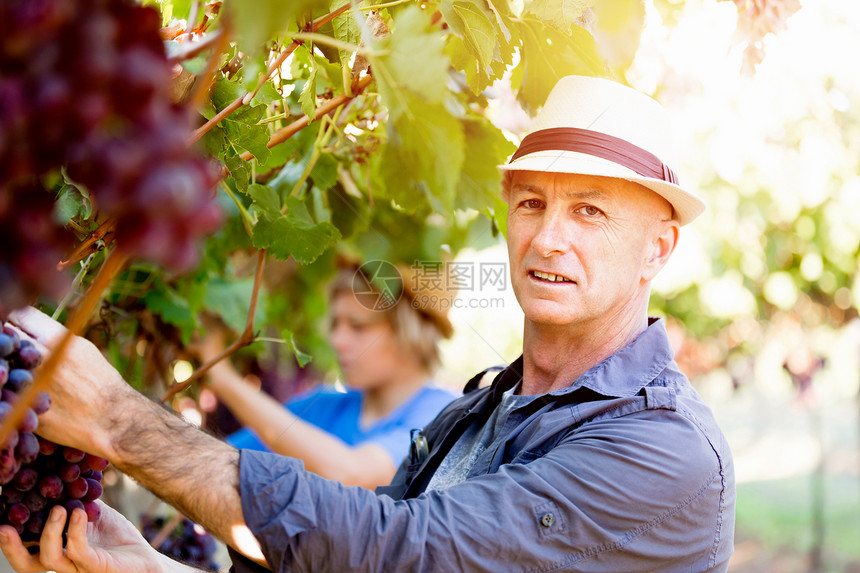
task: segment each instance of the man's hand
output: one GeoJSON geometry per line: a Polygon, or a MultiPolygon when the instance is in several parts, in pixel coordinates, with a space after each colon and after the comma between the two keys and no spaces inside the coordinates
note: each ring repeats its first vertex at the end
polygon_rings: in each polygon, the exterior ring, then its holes
{"type": "MultiPolygon", "coordinates": [[[[136,393],[107,361],[93,344],[81,337],[74,337],[66,347],[63,357],[46,388],[52,399],[52,407],[40,417],[38,433],[47,439],[113,460],[114,454],[107,428],[112,427],[112,418],[119,414],[117,406],[136,393]]],[[[66,328],[46,315],[33,308],[26,308],[11,313],[9,321],[32,338],[44,355],[53,351],[66,333],[66,328]]]]}
{"type": "MultiPolygon", "coordinates": [[[[52,407],[41,416],[37,432],[50,440],[104,457],[120,470],[169,503],[223,541],[253,558],[261,558],[256,543],[243,541],[247,527],[244,523],[239,492],[239,452],[224,442],[208,435],[131,388],[91,342],[75,336],[70,342],[47,388],[52,400],[52,407]]],[[[43,348],[54,349],[67,331],[64,327],[46,315],[32,308],[13,312],[9,319],[43,348]]]]}
{"type": "Polygon", "coordinates": [[[66,549],[62,544],[62,535],[66,519],[66,511],[61,505],[53,508],[45,525],[40,541],[40,552],[32,556],[23,545],[16,530],[10,526],[0,526],[0,547],[14,570],[23,573],[32,573],[50,570],[59,573],[151,573],[161,571],[192,571],[192,569],[171,561],[151,547],[132,524],[116,511],[100,502],[102,516],[94,523],[88,525],[85,511],[78,509],[73,511],[69,521],[66,549]]]}

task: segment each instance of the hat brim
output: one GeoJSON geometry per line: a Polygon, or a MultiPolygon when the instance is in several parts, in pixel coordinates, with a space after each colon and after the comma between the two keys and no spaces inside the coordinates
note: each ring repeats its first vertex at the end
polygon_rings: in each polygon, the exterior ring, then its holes
{"type": "Polygon", "coordinates": [[[701,214],[706,208],[705,202],[695,194],[673,183],[643,176],[619,164],[593,156],[577,152],[548,150],[525,155],[510,163],[497,166],[504,171],[526,171],[579,174],[623,179],[637,183],[656,193],[668,201],[675,211],[680,226],[688,224],[701,214]]]}

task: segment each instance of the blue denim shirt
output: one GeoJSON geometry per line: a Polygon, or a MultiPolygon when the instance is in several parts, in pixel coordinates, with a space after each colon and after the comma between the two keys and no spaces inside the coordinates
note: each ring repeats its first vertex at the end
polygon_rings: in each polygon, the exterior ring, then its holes
{"type": "MultiPolygon", "coordinates": [[[[521,379],[521,358],[499,374],[491,387],[473,390],[451,403],[425,430],[430,452],[424,460],[404,460],[391,485],[375,492],[326,480],[304,471],[297,460],[243,450],[240,463],[240,490],[245,520],[262,545],[265,556],[275,571],[612,571],[680,572],[725,571],[733,548],[735,488],[731,452],[710,411],[675,364],[662,320],[654,320],[634,342],[583,374],[568,387],[545,395],[510,414],[505,426],[506,437],[482,453],[465,481],[444,491],[424,491],[432,473],[461,434],[473,424],[483,424],[504,393],[521,379]]],[[[238,557],[233,561],[237,572],[256,570],[238,557]]]]}

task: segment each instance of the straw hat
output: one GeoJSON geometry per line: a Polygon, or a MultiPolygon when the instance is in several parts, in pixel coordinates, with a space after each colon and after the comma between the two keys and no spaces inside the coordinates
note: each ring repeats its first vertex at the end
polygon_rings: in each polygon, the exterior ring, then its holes
{"type": "Polygon", "coordinates": [[[526,171],[570,173],[620,178],[638,183],[660,195],[672,205],[681,226],[689,223],[705,210],[705,202],[695,194],[681,187],[670,166],[672,158],[668,114],[655,100],[627,86],[605,79],[582,76],[565,76],[556,83],[543,107],[532,123],[531,129],[508,164],[499,166],[504,171],[526,171]]]}

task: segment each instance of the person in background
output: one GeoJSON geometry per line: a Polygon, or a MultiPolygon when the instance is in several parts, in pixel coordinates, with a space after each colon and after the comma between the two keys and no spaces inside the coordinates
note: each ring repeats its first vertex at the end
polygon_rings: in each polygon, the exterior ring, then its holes
{"type": "MultiPolygon", "coordinates": [[[[226,359],[218,362],[208,372],[208,386],[245,427],[225,439],[239,449],[270,451],[302,460],[309,471],[347,485],[359,485],[371,489],[388,483],[410,447],[410,429],[424,427],[456,396],[434,385],[431,375],[439,365],[439,341],[450,336],[453,330],[445,309],[438,305],[413,305],[418,289],[414,279],[420,275],[405,268],[399,270],[404,288],[397,302],[382,310],[369,309],[356,295],[353,285],[358,284],[366,291],[380,288],[370,282],[357,265],[342,264],[334,279],[330,296],[331,304],[329,338],[342,372],[346,393],[322,384],[281,404],[245,380],[226,359]]],[[[224,329],[210,324],[207,335],[196,348],[202,362],[207,362],[218,356],[224,348],[224,329]]]]}

